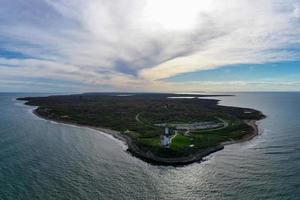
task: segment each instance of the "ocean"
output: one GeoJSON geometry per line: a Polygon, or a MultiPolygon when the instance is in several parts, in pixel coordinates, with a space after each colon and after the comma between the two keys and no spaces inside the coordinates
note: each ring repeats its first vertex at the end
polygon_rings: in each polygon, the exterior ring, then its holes
{"type": "Polygon", "coordinates": [[[46,200],[53,199],[57,200],[96,199],[121,200],[126,199],[132,200],[139,199],[143,200],[170,199],[177,200],[222,199],[268,199],[277,200],[300,199],[300,93],[292,92],[270,93],[229,93],[237,96],[230,97],[217,97],[222,105],[245,107],[253,108],[261,111],[268,117],[258,122],[260,135],[249,141],[226,146],[224,150],[215,153],[209,156],[202,162],[180,167],[164,166],[154,166],[144,162],[126,153],[124,144],[103,134],[91,129],[56,123],[38,118],[31,112],[33,108],[25,105],[15,98],[23,96],[38,96],[42,94],[24,94],[0,93],[0,200],[33,200],[37,199],[46,200]]]}

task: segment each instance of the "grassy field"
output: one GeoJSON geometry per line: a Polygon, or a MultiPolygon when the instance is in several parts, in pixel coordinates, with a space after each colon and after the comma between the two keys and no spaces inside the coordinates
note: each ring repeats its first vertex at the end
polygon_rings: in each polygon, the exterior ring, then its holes
{"type": "MultiPolygon", "coordinates": [[[[246,134],[253,131],[251,127],[239,120],[233,121],[229,120],[227,128],[212,131],[210,130],[204,131],[206,130],[191,132],[188,134],[184,134],[183,132],[179,132],[172,140],[170,147],[166,150],[163,150],[163,155],[167,157],[169,156],[171,157],[174,155],[186,156],[199,150],[199,149],[203,149],[215,146],[221,143],[226,141],[237,140],[241,139],[246,134]]],[[[150,138],[142,139],[142,145],[147,146],[151,149],[158,153],[162,153],[160,149],[161,149],[160,141],[159,137],[154,137],[150,138]]]]}

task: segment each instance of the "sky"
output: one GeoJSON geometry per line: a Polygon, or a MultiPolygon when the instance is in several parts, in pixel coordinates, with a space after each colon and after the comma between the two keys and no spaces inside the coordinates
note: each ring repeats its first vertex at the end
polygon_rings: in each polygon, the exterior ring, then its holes
{"type": "Polygon", "coordinates": [[[135,0],[0,0],[0,92],[206,92],[249,91],[300,91],[300,0],[135,0]]]}

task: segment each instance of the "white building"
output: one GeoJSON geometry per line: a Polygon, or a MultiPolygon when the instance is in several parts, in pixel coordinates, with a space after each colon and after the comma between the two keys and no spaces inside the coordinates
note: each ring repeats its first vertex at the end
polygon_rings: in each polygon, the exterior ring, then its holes
{"type": "Polygon", "coordinates": [[[165,128],[164,134],[161,135],[161,146],[165,147],[169,147],[170,143],[169,133],[169,129],[170,128],[166,127],[165,128]]]}

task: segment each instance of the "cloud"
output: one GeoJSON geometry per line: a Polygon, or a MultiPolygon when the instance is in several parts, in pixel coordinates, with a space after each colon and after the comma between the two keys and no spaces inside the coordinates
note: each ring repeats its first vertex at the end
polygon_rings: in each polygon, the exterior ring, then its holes
{"type": "Polygon", "coordinates": [[[205,70],[224,66],[229,64],[260,63],[275,61],[295,59],[299,59],[299,52],[289,52],[285,50],[291,45],[299,46],[299,28],[297,20],[292,16],[288,7],[283,11],[277,9],[283,9],[286,4],[274,5],[269,1],[252,1],[240,3],[237,1],[227,1],[222,4],[237,5],[232,7],[219,6],[224,9],[217,10],[207,17],[211,23],[220,28],[215,28],[211,31],[214,33],[218,30],[223,33],[218,36],[207,41],[198,49],[196,49],[188,55],[180,56],[162,63],[149,69],[145,69],[141,71],[141,76],[152,80],[167,78],[182,73],[200,70],[205,70]]]}
{"type": "Polygon", "coordinates": [[[15,1],[3,0],[0,10],[0,35],[1,49],[8,51],[19,52],[26,56],[20,58],[0,58],[0,78],[7,77],[39,77],[70,81],[90,85],[91,89],[103,90],[107,85],[116,90],[170,90],[175,88],[169,84],[162,80],[183,73],[216,68],[231,64],[260,63],[299,59],[299,51],[294,51],[300,44],[299,0],[276,0],[230,0],[226,1],[208,0],[204,1],[194,0],[113,0],[109,1],[101,0],[41,0],[15,1]]]}
{"type": "Polygon", "coordinates": [[[193,93],[194,92],[198,93],[205,92],[231,92],[238,91],[236,92],[255,91],[300,91],[300,82],[298,81],[277,82],[271,81],[186,81],[188,82],[172,83],[167,83],[164,88],[166,91],[177,92],[189,92],[193,93]]]}

